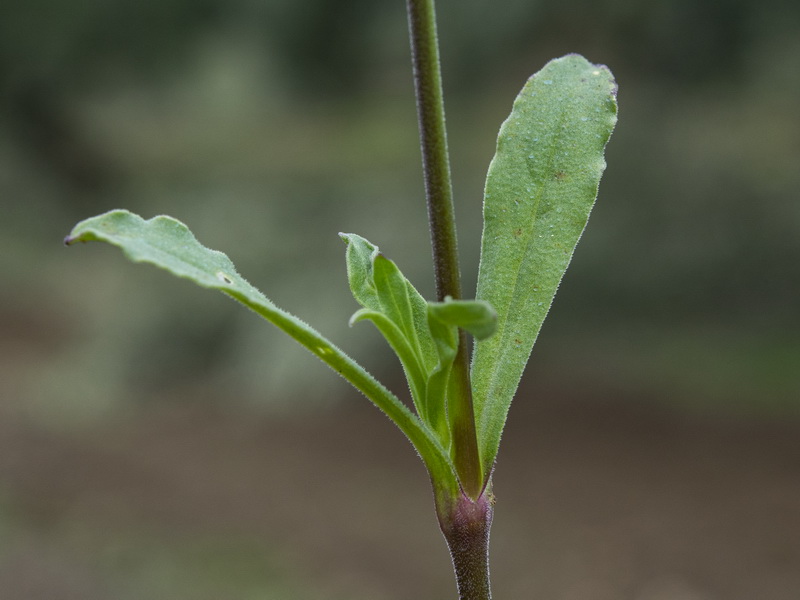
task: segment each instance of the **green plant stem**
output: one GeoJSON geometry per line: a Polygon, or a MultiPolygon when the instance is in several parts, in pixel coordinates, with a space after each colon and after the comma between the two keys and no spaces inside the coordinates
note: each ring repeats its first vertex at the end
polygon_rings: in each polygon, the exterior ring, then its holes
{"type": "MultiPolygon", "coordinates": [[[[447,142],[434,4],[433,0],[407,0],[411,48],[428,211],[432,242],[437,295],[439,302],[448,297],[461,299],[461,290],[452,189],[447,142]]],[[[453,429],[453,460],[462,486],[467,495],[474,499],[479,495],[483,484],[478,450],[469,374],[469,362],[465,332],[460,331],[458,353],[453,366],[454,392],[448,400],[448,411],[451,415],[451,425],[453,429]]]]}
{"type": "Polygon", "coordinates": [[[433,247],[434,265],[438,300],[442,302],[447,295],[457,299],[461,297],[460,273],[458,266],[457,242],[453,204],[453,198],[447,142],[434,4],[433,0],[407,0],[414,77],[427,201],[433,247]]]}

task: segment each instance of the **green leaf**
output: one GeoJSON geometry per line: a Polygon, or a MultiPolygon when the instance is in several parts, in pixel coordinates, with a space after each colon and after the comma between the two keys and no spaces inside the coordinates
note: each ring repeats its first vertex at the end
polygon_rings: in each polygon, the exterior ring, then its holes
{"type": "Polygon", "coordinates": [[[490,305],[480,301],[454,300],[447,296],[444,302],[428,302],[428,324],[435,343],[438,356],[438,364],[430,374],[428,380],[428,398],[427,407],[428,411],[426,420],[439,435],[440,439],[445,447],[449,444],[450,438],[446,407],[451,390],[451,370],[457,353],[459,340],[458,327],[462,328],[478,339],[485,339],[494,333],[497,321],[496,314],[490,305]]]}
{"type": "Polygon", "coordinates": [[[497,330],[497,314],[488,302],[477,300],[457,300],[447,297],[444,302],[428,302],[429,315],[444,324],[462,328],[479,340],[484,340],[488,338],[497,330]]]}
{"type": "Polygon", "coordinates": [[[552,61],[528,80],[515,102],[511,114],[500,129],[496,154],[490,166],[485,190],[484,221],[477,298],[489,302],[498,313],[497,335],[475,344],[472,371],[477,432],[484,473],[491,473],[507,413],[533,345],[592,208],[605,162],[602,154],[616,122],[616,85],[608,68],[592,64],[579,55],[570,55],[552,61]]]}
{"type": "Polygon", "coordinates": [[[370,319],[384,336],[399,358],[406,374],[415,407],[423,420],[427,422],[428,408],[426,402],[428,398],[427,388],[429,373],[436,367],[437,359],[435,344],[427,323],[427,303],[400,271],[395,263],[383,256],[375,245],[355,234],[339,234],[347,244],[346,257],[349,283],[354,297],[364,308],[354,314],[351,323],[370,319]]]}
{"type": "Polygon", "coordinates": [[[340,238],[346,243],[346,261],[348,280],[352,293],[357,302],[365,307],[376,311],[380,311],[380,304],[374,284],[372,274],[372,263],[379,253],[379,249],[364,238],[355,234],[349,234],[339,233],[340,238]]]}
{"type": "Polygon", "coordinates": [[[396,324],[384,313],[366,308],[362,308],[352,315],[350,322],[351,326],[358,322],[366,320],[372,321],[375,326],[384,337],[399,358],[404,369],[415,406],[419,414],[423,415],[424,400],[426,396],[426,385],[427,375],[425,367],[420,363],[418,349],[396,324]]]}
{"type": "Polygon", "coordinates": [[[435,368],[428,374],[427,387],[426,414],[423,419],[437,434],[443,446],[449,449],[451,438],[451,432],[447,417],[447,408],[448,394],[451,388],[451,380],[452,366],[457,353],[458,345],[458,337],[457,328],[447,324],[435,317],[429,306],[429,327],[436,346],[438,362],[435,368]]]}
{"type": "Polygon", "coordinates": [[[458,327],[462,328],[479,339],[486,339],[496,328],[496,314],[486,302],[447,299],[443,302],[426,302],[392,261],[383,256],[375,245],[354,234],[339,234],[347,244],[347,270],[352,292],[357,301],[364,307],[353,315],[351,323],[370,319],[384,336],[399,358],[406,374],[415,407],[422,420],[437,436],[443,446],[448,447],[451,438],[447,404],[451,388],[451,370],[458,348],[458,327]]]}
{"type": "Polygon", "coordinates": [[[259,291],[238,274],[232,263],[225,254],[202,246],[184,224],[170,217],[161,216],[146,220],[125,210],[115,210],[78,223],[64,242],[68,245],[78,242],[101,241],[120,247],[132,261],[151,263],[179,277],[186,278],[203,287],[218,290],[232,297],[284,331],[347,380],[385,413],[411,441],[425,463],[437,489],[457,490],[457,481],[453,467],[446,451],[423,423],[395,396],[352,359],[315,330],[296,317],[278,308],[259,291]]]}

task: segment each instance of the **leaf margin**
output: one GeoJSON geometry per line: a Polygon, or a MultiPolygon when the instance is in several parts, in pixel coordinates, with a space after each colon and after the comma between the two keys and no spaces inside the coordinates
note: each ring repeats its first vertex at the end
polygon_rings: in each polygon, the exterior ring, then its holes
{"type": "Polygon", "coordinates": [[[218,290],[231,297],[283,331],[345,379],[381,410],[402,432],[410,441],[429,471],[436,493],[456,493],[458,483],[454,467],[447,452],[418,416],[414,414],[391,392],[354,360],[302,320],[278,307],[239,274],[225,253],[203,246],[185,224],[169,216],[159,215],[147,220],[127,210],[116,209],[78,222],[63,242],[68,246],[81,242],[100,241],[119,247],[131,261],[148,263],[205,288],[218,290]],[[159,243],[150,245],[146,240],[154,236],[159,243]],[[174,242],[181,250],[170,254],[174,242]],[[178,258],[177,262],[169,261],[169,257],[178,258]]]}
{"type": "MultiPolygon", "coordinates": [[[[474,347],[471,369],[477,433],[483,471],[487,479],[491,475],[508,412],[533,346],[595,202],[600,178],[605,168],[604,151],[617,119],[616,83],[609,69],[603,65],[594,65],[580,55],[571,54],[551,61],[529,79],[515,100],[511,113],[500,128],[496,151],[487,176],[484,201],[484,223],[476,298],[488,301],[498,313],[498,332],[487,341],[477,341],[474,347]],[[523,248],[524,223],[509,224],[525,210],[525,193],[531,199],[532,186],[520,176],[510,184],[512,198],[496,198],[504,192],[502,178],[514,171],[513,164],[524,175],[526,170],[533,179],[536,169],[547,171],[540,175],[550,188],[577,178],[584,178],[582,191],[591,195],[584,217],[573,215],[572,228],[579,227],[573,243],[550,250],[561,252],[562,265],[549,275],[549,289],[531,284],[531,295],[537,295],[523,306],[514,319],[509,319],[514,295],[497,300],[501,291],[518,285],[519,273],[526,268],[525,261],[530,259],[527,242],[523,248]],[[563,169],[540,159],[534,145],[545,135],[531,133],[532,126],[524,132],[523,118],[546,131],[551,128],[551,137],[574,135],[575,131],[597,126],[596,131],[587,131],[594,146],[594,156],[580,167],[563,169]],[[580,106],[575,97],[563,92],[558,105],[551,97],[558,94],[564,79],[584,85],[578,93],[589,95],[588,87],[597,82],[597,97],[580,106]],[[498,263],[517,261],[516,274],[510,286],[507,274],[498,273],[498,263]],[[558,118],[547,115],[536,102],[549,95],[558,118]],[[524,319],[531,319],[531,312],[536,313],[532,326],[526,332],[524,319]],[[567,130],[566,117],[569,112],[574,118],[567,130]],[[512,189],[515,184],[526,189],[512,189]]],[[[568,145],[559,150],[566,155],[575,149],[568,145]]],[[[562,156],[558,156],[563,165],[570,163],[562,156]]]]}

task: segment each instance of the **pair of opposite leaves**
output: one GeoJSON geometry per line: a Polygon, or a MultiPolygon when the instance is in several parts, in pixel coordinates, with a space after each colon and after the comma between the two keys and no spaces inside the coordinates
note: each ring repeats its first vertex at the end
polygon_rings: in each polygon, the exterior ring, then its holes
{"type": "Polygon", "coordinates": [[[66,242],[100,240],[119,246],[132,261],[149,262],[200,285],[227,293],[279,327],[342,375],[386,413],[412,441],[435,480],[449,480],[455,485],[453,465],[447,447],[450,435],[444,402],[460,326],[477,338],[471,372],[476,432],[482,477],[487,480],[495,460],[508,409],[541,326],[589,216],[605,164],[603,152],[616,122],[616,85],[609,70],[574,54],[553,60],[526,82],[499,134],[496,153],[489,168],[484,199],[484,223],[476,301],[425,302],[394,265],[363,238],[351,234],[343,236],[348,243],[348,273],[353,294],[362,307],[352,320],[372,320],[402,360],[419,417],[414,415],[396,397],[344,353],[302,321],[280,309],[239,275],[226,255],[201,246],[184,224],[165,216],[146,221],[127,211],[114,211],[77,223],[66,242]]]}

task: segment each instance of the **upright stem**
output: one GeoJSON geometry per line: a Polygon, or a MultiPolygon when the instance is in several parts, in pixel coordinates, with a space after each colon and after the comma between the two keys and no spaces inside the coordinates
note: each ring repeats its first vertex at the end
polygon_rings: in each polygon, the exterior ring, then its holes
{"type": "MultiPolygon", "coordinates": [[[[449,296],[455,299],[461,298],[460,273],[458,263],[457,242],[446,132],[434,4],[433,0],[407,0],[411,47],[428,211],[432,242],[437,294],[440,301],[449,296]]],[[[453,460],[463,489],[470,498],[477,499],[483,484],[478,451],[469,376],[469,365],[465,334],[461,331],[459,339],[459,350],[453,367],[454,373],[455,392],[448,405],[453,431],[453,460]]]]}
{"type": "Polygon", "coordinates": [[[407,0],[412,58],[429,220],[432,240],[437,293],[440,302],[448,295],[455,299],[462,297],[458,264],[457,243],[447,142],[434,4],[433,0],[407,0]]]}
{"type": "MultiPolygon", "coordinates": [[[[490,489],[484,490],[478,450],[470,381],[466,334],[460,329],[458,351],[453,367],[453,382],[448,394],[448,416],[452,434],[452,456],[462,489],[456,496],[436,492],[436,505],[440,526],[448,544],[453,561],[460,600],[491,600],[488,561],[488,541],[493,509],[490,489]]],[[[440,301],[448,297],[461,299],[461,290],[452,189],[447,143],[434,5],[434,0],[407,0],[411,46],[429,221],[431,230],[437,295],[440,301]]]]}
{"type": "Polygon", "coordinates": [[[475,501],[463,495],[457,498],[441,499],[436,503],[440,526],[448,543],[455,572],[460,600],[491,600],[488,555],[489,534],[493,515],[493,498],[489,488],[475,501]]]}

